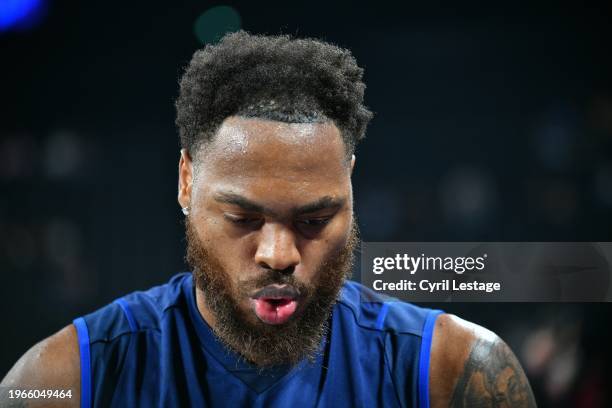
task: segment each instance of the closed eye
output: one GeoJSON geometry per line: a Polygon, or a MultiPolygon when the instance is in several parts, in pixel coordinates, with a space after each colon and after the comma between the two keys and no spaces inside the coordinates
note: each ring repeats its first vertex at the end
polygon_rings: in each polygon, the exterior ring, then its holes
{"type": "Polygon", "coordinates": [[[326,227],[330,222],[334,216],[325,216],[327,217],[311,218],[304,218],[296,220],[296,228],[305,238],[310,239],[314,239],[324,232],[326,227]]]}
{"type": "Polygon", "coordinates": [[[302,224],[302,225],[314,227],[319,226],[321,227],[327,225],[331,219],[332,218],[315,218],[311,219],[306,219],[298,220],[298,223],[302,224]]]}
{"type": "Polygon", "coordinates": [[[239,216],[237,215],[225,213],[224,216],[225,219],[234,224],[241,226],[253,226],[260,222],[261,220],[260,218],[250,217],[239,216]]]}

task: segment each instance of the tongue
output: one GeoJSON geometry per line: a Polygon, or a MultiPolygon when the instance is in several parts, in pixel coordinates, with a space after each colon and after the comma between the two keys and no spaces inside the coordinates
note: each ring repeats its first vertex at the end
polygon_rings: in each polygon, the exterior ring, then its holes
{"type": "Polygon", "coordinates": [[[259,319],[265,323],[275,325],[285,323],[292,316],[296,309],[297,305],[296,301],[288,298],[284,299],[274,299],[260,298],[255,300],[255,312],[259,319]]]}

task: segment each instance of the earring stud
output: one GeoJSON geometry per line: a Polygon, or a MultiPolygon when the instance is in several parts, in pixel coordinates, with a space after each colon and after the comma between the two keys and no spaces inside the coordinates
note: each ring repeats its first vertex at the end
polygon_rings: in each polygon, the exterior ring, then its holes
{"type": "Polygon", "coordinates": [[[186,216],[188,216],[190,212],[190,208],[188,205],[187,207],[183,207],[182,210],[183,214],[186,216]]]}

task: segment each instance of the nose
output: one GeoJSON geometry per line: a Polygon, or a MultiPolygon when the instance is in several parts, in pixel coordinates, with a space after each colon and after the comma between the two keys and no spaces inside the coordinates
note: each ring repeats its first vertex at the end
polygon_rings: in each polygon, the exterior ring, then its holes
{"type": "Polygon", "coordinates": [[[255,260],[257,264],[267,269],[271,269],[293,273],[295,266],[300,263],[301,257],[296,244],[294,232],[289,228],[277,223],[266,223],[260,231],[260,238],[255,256],[255,260]]]}

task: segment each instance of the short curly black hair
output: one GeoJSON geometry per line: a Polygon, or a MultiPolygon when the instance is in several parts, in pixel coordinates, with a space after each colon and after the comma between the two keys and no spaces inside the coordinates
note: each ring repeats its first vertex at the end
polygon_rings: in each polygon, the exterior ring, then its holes
{"type": "Polygon", "coordinates": [[[373,115],[363,103],[365,85],[362,80],[363,72],[349,51],[316,39],[295,39],[285,35],[272,36],[254,35],[242,31],[225,35],[216,45],[209,45],[195,52],[180,81],[180,92],[176,102],[177,115],[176,122],[180,136],[181,147],[195,153],[202,144],[211,140],[225,118],[235,115],[268,119],[292,123],[324,122],[331,120],[339,129],[349,154],[353,153],[357,142],[365,137],[365,129],[373,115]]]}

